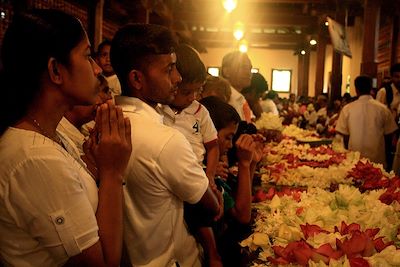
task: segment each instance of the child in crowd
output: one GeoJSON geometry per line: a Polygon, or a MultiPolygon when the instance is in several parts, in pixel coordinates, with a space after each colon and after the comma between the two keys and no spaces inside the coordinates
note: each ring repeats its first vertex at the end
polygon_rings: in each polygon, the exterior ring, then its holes
{"type": "MultiPolygon", "coordinates": [[[[255,169],[262,156],[262,144],[263,140],[261,136],[257,135],[241,134],[235,143],[237,153],[238,172],[236,177],[229,173],[226,162],[220,162],[220,166],[217,170],[217,184],[224,189],[224,218],[214,228],[216,238],[219,252],[224,266],[238,266],[240,263],[240,248],[239,243],[245,236],[248,232],[251,218],[252,182],[255,169]]],[[[225,160],[227,151],[233,147],[232,141],[237,130],[241,120],[239,115],[233,107],[214,96],[204,98],[200,101],[208,110],[218,132],[218,140],[221,159],[225,160]]]]}
{"type": "MultiPolygon", "coordinates": [[[[192,146],[193,151],[197,157],[199,164],[203,165],[203,159],[206,163],[206,174],[209,180],[210,186],[216,187],[214,180],[217,165],[219,158],[219,151],[217,137],[217,132],[206,108],[195,100],[200,92],[206,79],[206,69],[197,52],[191,47],[185,44],[181,44],[176,48],[177,64],[177,69],[181,75],[182,81],[178,86],[178,90],[174,100],[171,104],[162,106],[162,112],[164,115],[164,124],[172,127],[183,133],[192,146]],[[208,156],[204,159],[205,154],[208,156]]],[[[203,246],[207,262],[206,266],[222,266],[220,260],[217,250],[211,226],[211,217],[204,213],[203,209],[197,205],[190,205],[185,202],[185,219],[189,227],[203,246]]]]}
{"type": "Polygon", "coordinates": [[[106,78],[109,86],[112,97],[116,96],[117,95],[121,95],[121,86],[118,78],[114,71],[114,70],[111,64],[110,57],[111,41],[110,41],[106,39],[101,43],[99,44],[98,49],[96,56],[96,62],[101,68],[103,72],[103,74],[106,78]]]}
{"type": "Polygon", "coordinates": [[[207,151],[206,166],[206,174],[209,179],[210,184],[214,184],[214,178],[219,156],[217,137],[217,132],[206,108],[196,100],[197,96],[201,91],[206,79],[206,69],[197,52],[191,47],[185,44],[180,44],[176,50],[177,60],[177,68],[182,77],[182,81],[178,86],[178,91],[173,102],[169,106],[165,105],[162,108],[164,116],[164,124],[177,129],[184,134],[192,146],[200,164],[203,164],[204,156],[207,151]]]}

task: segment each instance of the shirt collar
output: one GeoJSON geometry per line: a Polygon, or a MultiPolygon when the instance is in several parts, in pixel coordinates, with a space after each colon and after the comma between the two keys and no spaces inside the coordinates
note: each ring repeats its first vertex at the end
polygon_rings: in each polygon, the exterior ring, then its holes
{"type": "Polygon", "coordinates": [[[163,119],[162,117],[158,112],[158,105],[156,109],[152,107],[140,99],[135,97],[120,96],[116,96],[115,99],[116,104],[120,106],[124,112],[131,113],[138,113],[142,115],[140,116],[145,116],[149,119],[153,120],[154,122],[163,123],[163,119]]]}
{"type": "Polygon", "coordinates": [[[361,95],[357,98],[360,100],[367,100],[372,99],[374,98],[370,95],[361,95]]]}
{"type": "MultiPolygon", "coordinates": [[[[196,100],[194,100],[190,105],[181,111],[181,113],[185,113],[188,114],[193,115],[197,113],[201,107],[201,104],[196,100]]],[[[172,118],[179,115],[171,109],[171,107],[167,105],[160,105],[160,109],[162,110],[162,113],[172,118]]]]}

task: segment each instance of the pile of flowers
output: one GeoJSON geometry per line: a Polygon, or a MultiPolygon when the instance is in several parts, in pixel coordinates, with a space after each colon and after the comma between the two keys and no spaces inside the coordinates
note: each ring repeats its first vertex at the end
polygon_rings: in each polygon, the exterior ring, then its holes
{"type": "Polygon", "coordinates": [[[267,144],[265,150],[266,155],[263,161],[263,167],[261,168],[262,180],[265,185],[271,183],[279,185],[302,186],[313,187],[330,188],[332,184],[352,184],[353,180],[348,178],[348,174],[359,161],[361,155],[357,152],[336,152],[329,146],[321,146],[314,149],[307,144],[299,145],[294,140],[288,139],[284,139],[276,146],[267,144]]]}
{"type": "Polygon", "coordinates": [[[293,193],[289,194],[274,194],[271,200],[267,200],[253,204],[257,211],[257,217],[255,221],[254,232],[249,238],[243,241],[241,245],[252,250],[260,250],[258,262],[252,266],[267,266],[271,263],[276,264],[294,264],[314,266],[400,266],[400,251],[395,248],[400,245],[398,231],[400,224],[400,206],[396,201],[389,205],[382,203],[380,199],[385,190],[375,190],[362,193],[354,186],[339,185],[338,190],[331,192],[318,188],[310,188],[306,191],[297,191],[301,198],[293,197],[293,193]]]}
{"type": "Polygon", "coordinates": [[[347,177],[353,180],[354,184],[363,191],[368,190],[379,189],[384,188],[388,188],[391,183],[395,173],[387,173],[383,168],[381,164],[377,164],[369,162],[369,161],[364,159],[359,161],[348,174],[347,177]]]}
{"type": "Polygon", "coordinates": [[[260,130],[275,130],[282,131],[283,129],[282,120],[279,116],[269,112],[268,113],[264,112],[261,115],[261,116],[255,123],[257,129],[260,130]]]}
{"type": "Polygon", "coordinates": [[[321,139],[318,134],[314,131],[302,129],[292,124],[288,126],[287,126],[283,129],[282,134],[288,137],[295,138],[293,139],[304,141],[314,141],[321,140],[321,139]]]}

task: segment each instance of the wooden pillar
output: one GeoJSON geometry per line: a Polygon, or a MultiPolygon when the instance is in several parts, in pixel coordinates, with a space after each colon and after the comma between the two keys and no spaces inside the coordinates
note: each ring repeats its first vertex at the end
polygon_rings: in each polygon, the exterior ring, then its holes
{"type": "Polygon", "coordinates": [[[375,78],[377,75],[377,60],[376,60],[378,41],[379,33],[380,11],[380,1],[372,0],[365,0],[364,11],[364,29],[363,46],[361,68],[361,74],[369,76],[375,78]]]}
{"type": "MultiPolygon", "coordinates": [[[[341,96],[342,77],[342,73],[343,55],[340,53],[334,50],[333,52],[332,61],[332,67],[331,82],[330,80],[331,87],[330,87],[328,92],[329,96],[329,102],[332,104],[335,100],[340,98],[341,96]]],[[[335,20],[339,23],[343,25],[346,30],[345,19],[345,10],[337,10],[335,20]]]]}
{"type": "Polygon", "coordinates": [[[98,45],[102,42],[102,34],[103,16],[103,12],[104,0],[90,0],[88,3],[88,36],[94,50],[96,49],[98,45]]]}
{"type": "Polygon", "coordinates": [[[14,14],[22,12],[32,7],[32,0],[12,0],[11,2],[13,9],[14,14]]]}
{"type": "MultiPolygon", "coordinates": [[[[399,27],[400,25],[399,16],[400,11],[399,13],[397,13],[393,16],[392,21],[391,47],[390,66],[396,63],[398,63],[396,58],[400,58],[400,54],[399,56],[397,52],[399,51],[397,48],[399,44],[399,27]]],[[[398,6],[400,7],[400,3],[398,6]]]]}
{"type": "Polygon", "coordinates": [[[315,96],[317,96],[323,93],[324,79],[325,56],[327,41],[325,37],[320,33],[319,32],[317,43],[317,51],[316,66],[315,87],[315,96]]]}
{"type": "Polygon", "coordinates": [[[298,56],[298,90],[297,95],[300,96],[308,96],[308,87],[309,73],[310,55],[310,51],[308,51],[303,55],[300,53],[298,56]]]}

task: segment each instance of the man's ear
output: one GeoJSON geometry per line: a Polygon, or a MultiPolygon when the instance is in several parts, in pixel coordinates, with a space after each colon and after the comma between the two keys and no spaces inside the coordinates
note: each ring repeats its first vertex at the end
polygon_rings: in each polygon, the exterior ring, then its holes
{"type": "Polygon", "coordinates": [[[55,58],[51,57],[48,61],[48,70],[49,76],[52,82],[57,84],[61,84],[63,80],[62,77],[60,69],[60,65],[55,58]]]}
{"type": "Polygon", "coordinates": [[[137,70],[131,70],[128,75],[128,77],[129,85],[134,88],[140,90],[142,87],[143,80],[143,76],[142,72],[141,72],[137,70]]]}

